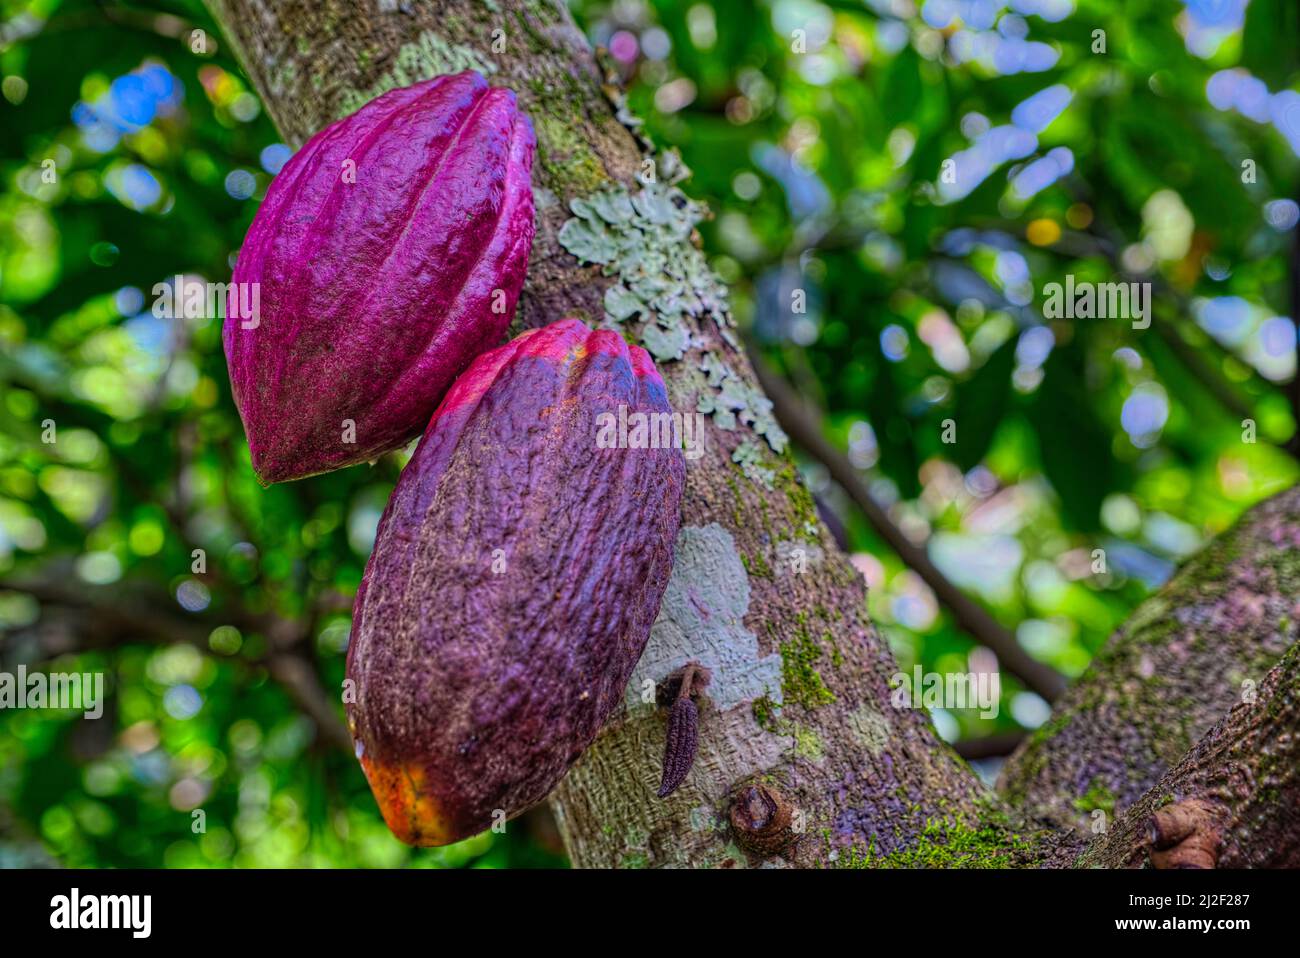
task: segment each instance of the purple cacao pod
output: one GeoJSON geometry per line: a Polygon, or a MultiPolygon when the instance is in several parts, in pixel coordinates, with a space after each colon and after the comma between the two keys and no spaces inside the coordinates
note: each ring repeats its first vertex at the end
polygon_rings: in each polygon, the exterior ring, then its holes
{"type": "Polygon", "coordinates": [[[386,93],[314,136],[278,173],[246,236],[231,282],[258,291],[255,317],[228,307],[223,332],[233,392],[249,441],[254,469],[264,484],[294,479],[373,459],[417,437],[455,377],[479,354],[500,342],[523,284],[534,228],[530,174],[534,148],[532,128],[509,90],[489,87],[479,74],[464,71],[386,93]]]}
{"type": "Polygon", "coordinates": [[[682,451],[669,441],[653,448],[621,448],[600,437],[616,416],[635,424],[656,415],[663,436],[671,417],[664,385],[648,354],[611,331],[593,332],[575,319],[528,332],[475,360],[445,397],[387,505],[356,601],[346,671],[355,693],[347,714],[362,766],[389,828],[409,845],[439,845],[461,840],[542,800],[591,741],[620,700],[655,619],[671,569],[685,469],[682,451]]]}

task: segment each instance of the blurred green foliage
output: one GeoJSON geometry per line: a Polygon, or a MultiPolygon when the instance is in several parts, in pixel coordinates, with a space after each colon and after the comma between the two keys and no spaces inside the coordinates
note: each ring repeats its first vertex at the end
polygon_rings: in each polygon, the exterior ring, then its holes
{"type": "MultiPolygon", "coordinates": [[[[1291,300],[1300,124],[1293,1],[928,1],[574,2],[577,19],[627,81],[631,106],[659,145],[677,147],[694,174],[684,187],[713,206],[703,243],[759,350],[826,412],[828,426],[897,523],[1041,659],[1074,676],[1127,613],[1185,556],[1257,500],[1295,481],[1295,337],[1291,300]],[[1075,280],[1152,282],[1154,323],[1044,319],[1045,286],[1075,280]]],[[[444,850],[406,850],[386,832],[353,757],[328,742],[274,667],[288,653],[330,691],[342,682],[349,604],[402,457],[268,490],[256,485],[229,391],[217,320],[162,321],[149,312],[155,286],[178,275],[223,282],[258,202],[288,154],[201,4],[0,0],[0,380],[0,580],[40,577],[62,591],[67,617],[42,611],[25,591],[0,588],[1,665],[106,672],[110,695],[103,721],[79,722],[77,713],[7,711],[0,715],[0,865],[57,861],[72,866],[523,866],[563,862],[544,815],[444,850]],[[108,606],[150,610],[141,620],[106,615],[108,606]],[[210,35],[196,54],[192,30],[210,35]]],[[[854,560],[871,584],[870,606],[906,670],[965,671],[974,647],[813,462],[803,465],[815,492],[845,523],[854,560]]],[[[1028,729],[1044,721],[1046,704],[1008,680],[996,720],[968,711],[934,716],[949,739],[1028,729]]]]}

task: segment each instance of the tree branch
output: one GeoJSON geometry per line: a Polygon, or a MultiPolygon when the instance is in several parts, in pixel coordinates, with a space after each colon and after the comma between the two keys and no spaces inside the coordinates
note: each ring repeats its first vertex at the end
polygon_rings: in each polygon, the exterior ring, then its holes
{"type": "MultiPolygon", "coordinates": [[[[44,610],[67,610],[73,613],[68,622],[78,637],[75,649],[59,647],[58,653],[113,648],[140,641],[155,644],[187,643],[207,652],[209,634],[221,621],[206,622],[161,611],[167,607],[167,599],[158,596],[144,597],[129,585],[118,585],[109,590],[83,586],[73,587],[54,580],[0,578],[0,591],[17,591],[38,600],[44,610]]],[[[233,619],[243,631],[259,631],[268,635],[267,651],[258,656],[238,659],[245,664],[265,666],[299,709],[314,720],[324,740],[332,746],[352,752],[352,738],[310,662],[301,655],[299,639],[284,640],[294,625],[274,616],[255,617],[240,612],[233,619]]]]}
{"type": "Polygon", "coordinates": [[[1025,740],[1025,734],[1018,732],[1011,732],[988,735],[977,738],[959,740],[953,743],[953,747],[959,756],[969,761],[995,758],[1010,755],[1025,740]]]}
{"type": "Polygon", "coordinates": [[[1133,613],[1059,702],[1051,718],[1006,762],[999,783],[1000,791],[1028,814],[1083,828],[1093,807],[1108,807],[1118,812],[1139,801],[1250,688],[1256,687],[1300,633],[1300,562],[1300,489],[1300,485],[1257,505],[1180,568],[1176,575],[1133,613]]]}
{"type": "Polygon", "coordinates": [[[1157,868],[1300,868],[1300,734],[1300,644],[1292,646],[1263,682],[1200,739],[1184,758],[1087,850],[1079,863],[1086,867],[1133,867],[1148,863],[1157,868]]]}

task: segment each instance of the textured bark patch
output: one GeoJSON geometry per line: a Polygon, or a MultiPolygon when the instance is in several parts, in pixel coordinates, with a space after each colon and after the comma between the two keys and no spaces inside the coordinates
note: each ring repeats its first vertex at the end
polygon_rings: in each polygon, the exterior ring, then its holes
{"type": "Polygon", "coordinates": [[[776,556],[775,571],[778,576],[812,574],[825,561],[825,552],[818,544],[805,540],[779,540],[775,547],[776,556]]]}
{"type": "Polygon", "coordinates": [[[1139,867],[1148,862],[1155,868],[1300,868],[1300,736],[1296,735],[1300,705],[1300,645],[1293,645],[1263,679],[1255,695],[1236,704],[1165,776],[1084,851],[1076,863],[1082,867],[1139,867]]]}
{"type": "Polygon", "coordinates": [[[888,743],[890,732],[890,724],[886,717],[869,704],[865,703],[849,715],[849,721],[855,737],[868,751],[873,757],[881,755],[888,743]]]}
{"type": "Polygon", "coordinates": [[[599,417],[625,406],[632,412],[667,412],[665,389],[648,355],[611,332],[592,332],[573,319],[528,333],[476,360],[447,395],[389,501],[358,596],[347,668],[358,694],[348,710],[361,761],[388,824],[399,838],[413,844],[443,844],[467,837],[542,800],[588,745],[617,704],[648,635],[669,576],[685,471],[680,449],[598,448],[599,417]]]}
{"type": "Polygon", "coordinates": [[[450,42],[431,31],[422,31],[412,42],[400,45],[392,67],[364,91],[347,91],[340,100],[340,117],[350,114],[375,98],[393,89],[407,86],[441,75],[470,70],[489,76],[498,71],[494,62],[471,47],[450,42]]]}

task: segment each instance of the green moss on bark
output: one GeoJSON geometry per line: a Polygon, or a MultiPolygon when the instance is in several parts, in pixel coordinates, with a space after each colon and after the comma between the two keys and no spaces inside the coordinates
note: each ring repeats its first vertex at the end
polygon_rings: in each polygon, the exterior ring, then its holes
{"type": "Polygon", "coordinates": [[[917,835],[901,847],[888,853],[880,853],[870,844],[864,849],[854,848],[839,857],[836,864],[843,868],[944,868],[990,869],[1025,866],[1036,859],[1036,842],[1005,825],[993,823],[972,826],[960,819],[939,819],[928,821],[917,835]]]}
{"type": "Polygon", "coordinates": [[[836,696],[826,685],[817,667],[817,663],[828,657],[821,643],[809,631],[801,613],[794,639],[779,644],[782,661],[782,694],[785,702],[795,702],[810,710],[836,701],[836,696]]]}

